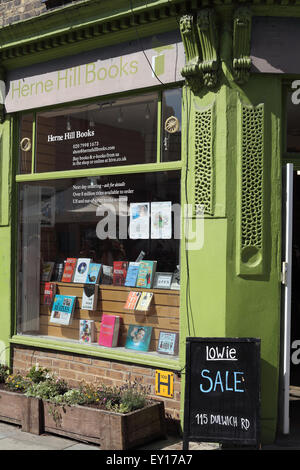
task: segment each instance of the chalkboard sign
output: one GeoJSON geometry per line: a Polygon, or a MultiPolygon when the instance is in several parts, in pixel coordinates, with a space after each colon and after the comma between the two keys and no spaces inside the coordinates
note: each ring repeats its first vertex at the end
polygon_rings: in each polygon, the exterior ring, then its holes
{"type": "Polygon", "coordinates": [[[227,443],[258,446],[259,440],[260,382],[260,340],[253,338],[187,338],[186,349],[186,372],[183,449],[188,449],[189,440],[208,442],[227,443]]]}

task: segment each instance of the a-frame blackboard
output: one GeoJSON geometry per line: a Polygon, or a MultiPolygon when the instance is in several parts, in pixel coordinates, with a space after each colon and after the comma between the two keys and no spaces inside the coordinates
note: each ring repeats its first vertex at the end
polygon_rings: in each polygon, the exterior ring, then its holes
{"type": "Polygon", "coordinates": [[[186,373],[184,419],[184,430],[183,449],[187,451],[190,441],[217,442],[221,443],[259,446],[260,438],[260,340],[256,338],[190,338],[186,338],[186,373]]]}

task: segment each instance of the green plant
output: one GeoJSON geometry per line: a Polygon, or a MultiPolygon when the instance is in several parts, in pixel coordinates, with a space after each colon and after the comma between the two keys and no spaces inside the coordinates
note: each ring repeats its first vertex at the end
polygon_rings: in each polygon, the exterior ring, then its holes
{"type": "Polygon", "coordinates": [[[34,383],[38,383],[44,381],[48,379],[50,375],[49,370],[46,368],[40,367],[38,363],[31,367],[31,368],[29,371],[26,376],[27,377],[34,383]]]}
{"type": "Polygon", "coordinates": [[[6,377],[5,382],[6,387],[10,390],[13,391],[25,392],[30,384],[29,380],[28,379],[23,377],[20,373],[15,373],[17,374],[11,374],[6,377]]]}
{"type": "Polygon", "coordinates": [[[9,374],[9,367],[5,365],[1,364],[0,365],[0,383],[5,383],[5,381],[7,377],[9,374]]]}
{"type": "Polygon", "coordinates": [[[53,400],[57,396],[62,395],[68,390],[68,386],[64,379],[58,378],[54,376],[49,376],[44,380],[37,383],[31,382],[27,388],[26,392],[26,396],[39,398],[47,400],[53,400]]]}

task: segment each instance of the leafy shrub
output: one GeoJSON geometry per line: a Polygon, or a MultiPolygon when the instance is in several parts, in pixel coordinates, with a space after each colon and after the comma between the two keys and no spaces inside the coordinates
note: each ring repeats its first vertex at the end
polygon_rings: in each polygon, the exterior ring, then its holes
{"type": "Polygon", "coordinates": [[[57,396],[62,395],[68,390],[68,386],[66,382],[62,379],[54,376],[50,376],[37,383],[31,382],[27,388],[26,392],[26,396],[39,398],[47,400],[52,400],[57,396]]]}
{"type": "Polygon", "coordinates": [[[9,367],[5,365],[1,364],[0,365],[0,383],[5,383],[5,381],[7,377],[9,374],[9,367]]]}
{"type": "Polygon", "coordinates": [[[37,383],[42,382],[48,379],[50,375],[49,370],[46,368],[40,367],[38,363],[31,367],[31,368],[27,374],[26,377],[28,377],[33,383],[37,383]]]}

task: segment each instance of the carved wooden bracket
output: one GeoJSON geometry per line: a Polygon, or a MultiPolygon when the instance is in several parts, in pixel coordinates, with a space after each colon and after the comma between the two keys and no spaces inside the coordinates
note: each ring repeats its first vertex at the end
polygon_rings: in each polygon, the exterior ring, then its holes
{"type": "Polygon", "coordinates": [[[193,15],[183,15],[180,20],[180,30],[185,51],[186,59],[186,63],[181,72],[182,76],[185,77],[187,84],[196,92],[200,90],[201,84],[201,73],[199,68],[200,58],[200,47],[199,42],[197,36],[197,31],[193,15]]]}
{"type": "Polygon", "coordinates": [[[248,7],[240,7],[235,12],[233,20],[233,70],[236,82],[240,84],[246,83],[249,77],[251,65],[250,51],[252,12],[248,7]]]}
{"type": "Polygon", "coordinates": [[[202,62],[198,65],[203,74],[204,83],[207,87],[211,88],[215,87],[217,83],[218,62],[218,33],[216,23],[216,16],[213,9],[203,9],[198,12],[197,19],[197,27],[202,53],[202,62]]]}

